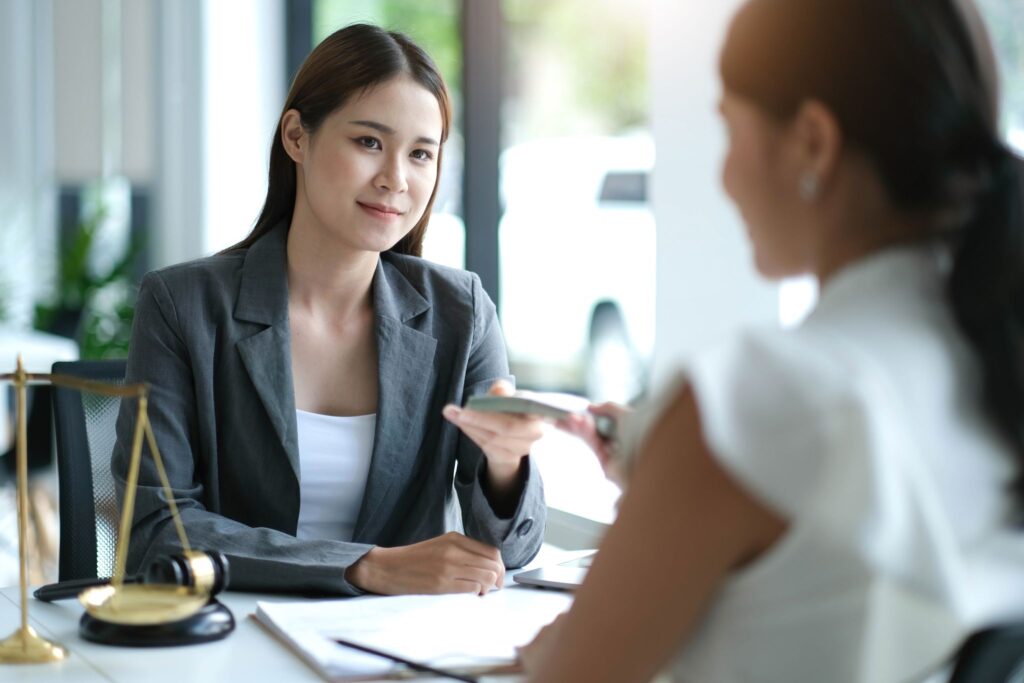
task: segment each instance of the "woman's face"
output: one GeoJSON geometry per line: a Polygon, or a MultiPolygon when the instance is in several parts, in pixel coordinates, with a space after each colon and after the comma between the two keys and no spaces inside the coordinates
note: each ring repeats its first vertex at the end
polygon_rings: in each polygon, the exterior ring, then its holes
{"type": "Polygon", "coordinates": [[[408,77],[403,76],[385,82],[356,97],[325,118],[319,129],[310,137],[296,164],[300,178],[298,202],[304,202],[315,226],[356,250],[382,252],[392,247],[414,227],[423,215],[436,183],[443,122],[439,103],[432,93],[408,77]]]}
{"type": "Polygon", "coordinates": [[[810,233],[805,208],[799,196],[799,171],[787,127],[767,115],[754,104],[726,91],[721,99],[719,108],[727,129],[729,146],[722,167],[723,188],[738,209],[746,226],[753,248],[756,267],[764,277],[778,278],[805,272],[809,266],[810,233]]]}

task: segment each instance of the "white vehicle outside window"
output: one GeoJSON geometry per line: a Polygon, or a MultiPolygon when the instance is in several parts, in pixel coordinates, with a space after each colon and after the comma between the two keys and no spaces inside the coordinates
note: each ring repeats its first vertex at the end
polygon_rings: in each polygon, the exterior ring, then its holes
{"type": "Polygon", "coordinates": [[[523,386],[583,394],[595,401],[628,401],[642,391],[644,369],[654,342],[655,227],[647,196],[647,182],[654,160],[653,143],[647,133],[621,137],[599,136],[536,139],[507,149],[501,159],[501,188],[505,211],[500,225],[502,321],[514,374],[523,386]]]}

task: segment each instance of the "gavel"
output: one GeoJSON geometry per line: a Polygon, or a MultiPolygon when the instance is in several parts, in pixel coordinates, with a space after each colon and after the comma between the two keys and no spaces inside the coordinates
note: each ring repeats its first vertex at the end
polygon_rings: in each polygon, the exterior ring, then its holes
{"type": "MultiPolygon", "coordinates": [[[[227,588],[229,581],[229,565],[227,557],[219,551],[193,551],[177,554],[160,556],[150,563],[142,573],[124,578],[124,583],[165,584],[183,586],[206,592],[212,596],[227,588]]],[[[33,593],[34,597],[42,601],[50,602],[75,597],[84,590],[91,587],[106,585],[112,581],[108,578],[89,578],[68,580],[42,586],[33,593]]]]}

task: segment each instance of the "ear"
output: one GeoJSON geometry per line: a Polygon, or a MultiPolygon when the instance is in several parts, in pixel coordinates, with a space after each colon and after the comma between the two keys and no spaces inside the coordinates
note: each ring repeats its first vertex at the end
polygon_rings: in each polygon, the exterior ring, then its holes
{"type": "Polygon", "coordinates": [[[810,174],[820,186],[825,187],[836,172],[843,149],[843,140],[842,131],[837,118],[829,108],[820,101],[811,99],[802,103],[794,119],[792,130],[795,147],[798,172],[803,175],[810,174]]]}
{"type": "Polygon", "coordinates": [[[307,151],[309,143],[309,135],[302,123],[300,113],[295,109],[288,109],[282,117],[280,131],[281,141],[285,151],[294,162],[300,164],[304,162],[304,157],[307,151]]]}

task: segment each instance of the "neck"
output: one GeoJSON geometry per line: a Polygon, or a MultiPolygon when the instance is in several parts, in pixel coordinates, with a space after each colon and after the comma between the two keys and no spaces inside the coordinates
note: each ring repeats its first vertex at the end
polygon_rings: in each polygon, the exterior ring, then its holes
{"type": "Polygon", "coordinates": [[[351,249],[335,240],[324,237],[325,230],[311,230],[308,223],[293,219],[287,238],[287,254],[289,301],[291,308],[313,312],[330,311],[331,317],[344,319],[372,309],[372,282],[379,257],[378,253],[351,249]]]}
{"type": "Polygon", "coordinates": [[[813,271],[822,287],[842,268],[885,248],[919,241],[927,233],[927,222],[922,217],[908,214],[894,208],[877,180],[873,176],[841,184],[836,194],[822,209],[820,238],[815,246],[813,271]]]}

